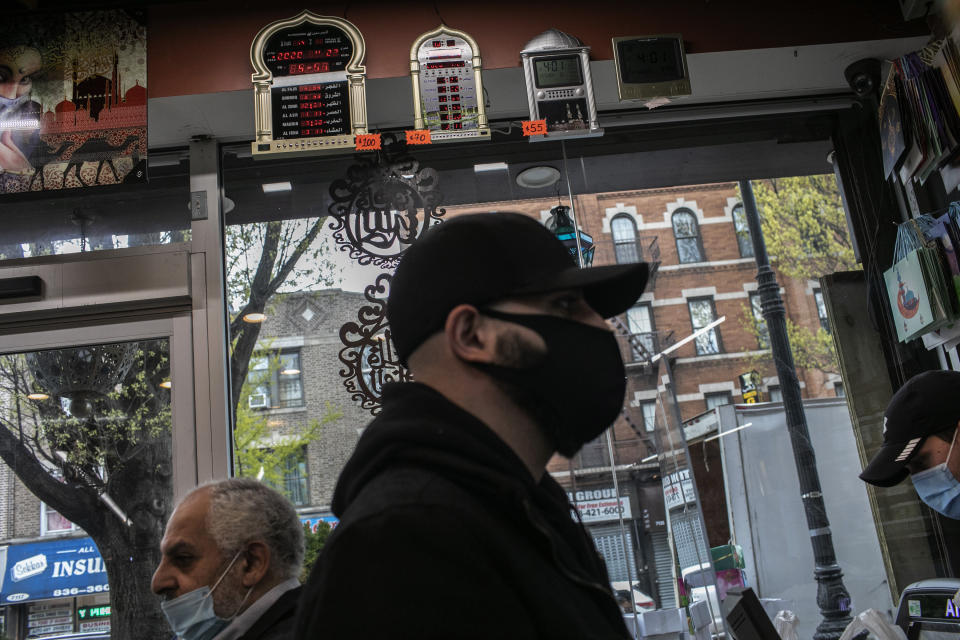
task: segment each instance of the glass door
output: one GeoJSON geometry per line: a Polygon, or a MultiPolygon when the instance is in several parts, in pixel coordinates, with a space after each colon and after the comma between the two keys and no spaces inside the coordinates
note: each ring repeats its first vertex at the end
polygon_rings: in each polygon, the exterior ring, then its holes
{"type": "Polygon", "coordinates": [[[4,507],[0,523],[0,539],[12,540],[0,557],[0,601],[18,620],[19,631],[34,637],[52,633],[111,630],[115,637],[151,637],[152,629],[165,629],[149,580],[159,560],[159,542],[176,497],[196,484],[196,441],[192,434],[193,394],[189,316],[162,319],[0,336],[0,459],[0,502],[4,507]]]}

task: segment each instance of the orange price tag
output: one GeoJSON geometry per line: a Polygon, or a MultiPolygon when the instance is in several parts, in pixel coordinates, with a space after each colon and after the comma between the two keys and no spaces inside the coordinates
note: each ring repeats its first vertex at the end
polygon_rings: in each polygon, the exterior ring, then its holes
{"type": "Polygon", "coordinates": [[[408,130],[405,132],[406,136],[406,144],[431,144],[431,133],[429,129],[425,129],[423,130],[408,130]]]}
{"type": "Polygon", "coordinates": [[[377,133],[372,134],[357,134],[355,137],[356,150],[362,151],[371,150],[381,150],[381,134],[377,133]]]}
{"type": "Polygon", "coordinates": [[[523,136],[539,135],[543,135],[547,133],[547,127],[545,118],[540,120],[524,121],[522,123],[522,132],[523,136]]]}

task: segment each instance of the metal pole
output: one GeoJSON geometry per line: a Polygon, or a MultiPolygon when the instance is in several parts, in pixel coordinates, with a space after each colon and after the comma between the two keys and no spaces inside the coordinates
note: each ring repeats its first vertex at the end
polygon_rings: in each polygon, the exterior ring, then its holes
{"type": "Polygon", "coordinates": [[[582,268],[584,268],[580,233],[576,210],[572,192],[572,189],[567,168],[567,157],[565,145],[565,141],[561,139],[561,146],[564,177],[567,185],[569,202],[574,230],[574,234],[576,246],[578,265],[582,268]]]}
{"type": "Polygon", "coordinates": [[[815,453],[811,442],[803,408],[799,384],[787,334],[784,306],[774,272],[770,266],[755,200],[750,181],[742,180],[739,184],[758,268],[757,279],[763,314],[769,332],[771,348],[782,394],[787,426],[793,450],[803,503],[815,560],[814,574],[818,584],[817,602],[823,618],[814,635],[814,640],[837,640],[850,622],[851,599],[842,581],[842,571],[837,562],[828,517],[826,513],[816,463],[815,453]]]}
{"type": "MultiPolygon", "coordinates": [[[[634,630],[639,638],[640,631],[636,603],[633,593],[634,582],[633,577],[633,569],[630,565],[629,557],[630,557],[622,511],[619,510],[619,502],[620,498],[619,487],[612,443],[612,435],[614,431],[614,425],[611,425],[605,433],[610,463],[610,471],[618,507],[618,519],[621,541],[624,551],[624,562],[627,568],[629,597],[634,610],[634,630]]],[[[573,229],[576,245],[577,264],[581,269],[585,267],[581,246],[580,233],[567,166],[567,158],[565,146],[565,141],[561,140],[561,146],[564,178],[567,184],[569,202],[573,225],[573,229]]],[[[575,476],[571,463],[571,478],[575,491],[575,476]]]]}

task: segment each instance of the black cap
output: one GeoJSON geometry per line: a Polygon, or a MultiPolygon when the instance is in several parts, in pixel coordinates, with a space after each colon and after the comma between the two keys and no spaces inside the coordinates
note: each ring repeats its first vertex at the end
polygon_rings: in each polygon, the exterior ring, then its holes
{"type": "Polygon", "coordinates": [[[526,215],[506,212],[459,215],[430,229],[405,252],[390,283],[387,314],[392,339],[401,363],[406,364],[409,357],[421,343],[444,326],[448,313],[459,304],[484,305],[510,297],[546,293],[566,289],[581,289],[586,301],[597,313],[606,318],[621,313],[632,306],[642,293],[649,275],[648,264],[641,263],[579,269],[567,248],[544,226],[526,215]]]}
{"type": "Polygon", "coordinates": [[[884,438],[882,447],[859,476],[864,481],[877,486],[888,487],[896,485],[909,475],[906,465],[918,451],[926,437],[957,426],[960,418],[960,372],[948,371],[927,371],[912,378],[895,393],[884,414],[884,438]]]}

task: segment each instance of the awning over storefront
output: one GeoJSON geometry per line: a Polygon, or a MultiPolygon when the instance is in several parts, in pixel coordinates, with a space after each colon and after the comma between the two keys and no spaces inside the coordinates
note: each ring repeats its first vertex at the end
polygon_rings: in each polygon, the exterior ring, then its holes
{"type": "Polygon", "coordinates": [[[106,568],[102,558],[91,537],[54,540],[10,546],[0,549],[0,604],[5,605],[45,599],[109,592],[106,568]]]}

